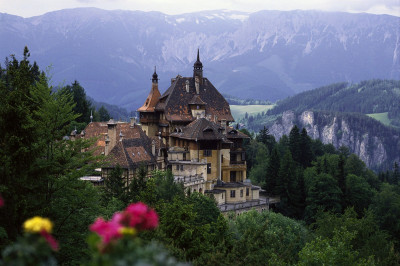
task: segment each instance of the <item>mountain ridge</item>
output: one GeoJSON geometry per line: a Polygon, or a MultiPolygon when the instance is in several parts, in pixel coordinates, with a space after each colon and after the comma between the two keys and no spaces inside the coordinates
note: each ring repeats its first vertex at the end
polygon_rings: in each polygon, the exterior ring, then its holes
{"type": "Polygon", "coordinates": [[[251,13],[228,11],[206,11],[176,15],[168,15],[158,12],[128,11],[110,11],[94,8],[79,8],[51,12],[26,19],[16,16],[0,13],[0,38],[7,41],[0,43],[0,57],[4,58],[11,54],[20,54],[24,46],[28,44],[32,59],[37,61],[41,67],[53,65],[54,82],[78,80],[93,99],[120,105],[133,111],[141,105],[151,87],[149,80],[156,64],[160,80],[160,91],[168,89],[170,79],[178,74],[190,76],[197,48],[200,48],[200,56],[204,66],[204,73],[221,92],[239,97],[275,101],[305,90],[339,81],[355,82],[372,78],[397,78],[400,74],[399,24],[400,18],[387,15],[355,14],[335,12],[305,11],[262,11],[251,13]]]}

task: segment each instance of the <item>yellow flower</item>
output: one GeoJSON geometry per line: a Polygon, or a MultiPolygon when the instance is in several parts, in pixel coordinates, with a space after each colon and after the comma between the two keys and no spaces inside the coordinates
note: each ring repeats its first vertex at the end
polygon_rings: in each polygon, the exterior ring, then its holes
{"type": "Polygon", "coordinates": [[[119,229],[119,232],[123,235],[135,235],[137,231],[136,230],[135,228],[131,227],[123,227],[119,229]]]}
{"type": "Polygon", "coordinates": [[[32,218],[25,221],[23,225],[23,227],[26,232],[33,233],[38,233],[44,230],[45,231],[48,233],[51,233],[53,225],[51,221],[49,219],[40,217],[38,216],[36,216],[32,218]]]}

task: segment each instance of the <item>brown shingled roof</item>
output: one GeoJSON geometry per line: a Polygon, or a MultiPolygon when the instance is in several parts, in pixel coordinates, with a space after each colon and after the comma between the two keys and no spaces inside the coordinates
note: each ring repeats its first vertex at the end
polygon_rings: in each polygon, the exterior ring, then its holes
{"type": "Polygon", "coordinates": [[[227,129],[227,133],[226,135],[228,139],[249,139],[250,137],[243,133],[231,127],[228,127],[227,129]]]}
{"type": "Polygon", "coordinates": [[[108,155],[106,161],[108,162],[108,166],[114,167],[118,164],[123,168],[137,168],[142,162],[147,164],[152,163],[156,163],[156,159],[151,152],[151,144],[149,139],[124,139],[118,142],[108,155]]]}
{"type": "Polygon", "coordinates": [[[143,112],[153,112],[155,111],[155,107],[161,95],[158,89],[158,86],[153,84],[152,83],[152,88],[144,104],[138,110],[138,111],[143,112]]]}
{"type": "Polygon", "coordinates": [[[182,132],[175,132],[170,135],[172,137],[177,137],[182,139],[199,140],[224,140],[225,138],[221,131],[223,130],[219,125],[204,118],[199,118],[182,128],[181,127],[182,132]]]}
{"type": "Polygon", "coordinates": [[[199,95],[194,95],[192,99],[191,100],[190,102],[189,100],[189,104],[196,105],[206,105],[206,103],[201,99],[199,95]]]}
{"type": "MultiPolygon", "coordinates": [[[[194,121],[188,104],[193,99],[196,94],[195,85],[195,81],[193,77],[182,77],[178,76],[172,84],[160,98],[160,100],[155,109],[160,111],[164,111],[167,120],[172,121],[194,121]],[[189,81],[189,92],[186,92],[186,81],[189,81]]],[[[207,78],[203,78],[202,83],[199,88],[199,97],[206,105],[205,111],[206,115],[211,115],[211,119],[217,118],[219,121],[223,119],[230,121],[234,121],[230,109],[228,102],[225,99],[212,84],[207,78]]]]}
{"type": "MultiPolygon", "coordinates": [[[[103,153],[105,148],[105,137],[108,131],[107,122],[92,122],[87,125],[84,131],[85,131],[85,139],[96,137],[98,138],[95,144],[90,148],[94,149],[94,155],[99,155],[103,153]]],[[[140,126],[136,125],[133,127],[131,127],[130,123],[124,122],[118,122],[116,125],[116,141],[119,141],[119,134],[122,133],[124,139],[135,139],[148,138],[143,131],[140,126]]]]}

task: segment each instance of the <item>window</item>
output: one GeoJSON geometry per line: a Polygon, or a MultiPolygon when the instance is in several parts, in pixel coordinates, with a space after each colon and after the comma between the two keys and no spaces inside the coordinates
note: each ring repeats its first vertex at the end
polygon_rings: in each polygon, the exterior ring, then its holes
{"type": "Polygon", "coordinates": [[[235,190],[231,190],[230,192],[230,196],[231,198],[235,198],[235,190]]]}
{"type": "Polygon", "coordinates": [[[176,165],[176,170],[179,171],[179,165],[176,165]]]}
{"type": "Polygon", "coordinates": [[[242,152],[241,156],[241,160],[244,161],[245,161],[245,152],[242,152]]]}
{"type": "Polygon", "coordinates": [[[207,174],[211,174],[211,163],[207,163],[207,174]]]}
{"type": "Polygon", "coordinates": [[[221,163],[223,163],[223,155],[221,155],[221,163]]]}
{"type": "Polygon", "coordinates": [[[211,157],[212,155],[212,151],[210,150],[203,150],[203,156],[206,157],[211,157]]]}
{"type": "Polygon", "coordinates": [[[246,188],[246,196],[249,196],[249,188],[246,188]]]}
{"type": "Polygon", "coordinates": [[[230,174],[230,182],[236,182],[236,171],[231,171],[230,174]]]}
{"type": "Polygon", "coordinates": [[[186,153],[183,153],[183,160],[186,161],[186,153]]]}
{"type": "Polygon", "coordinates": [[[180,165],[180,169],[182,172],[184,168],[183,165],[180,165]]]}
{"type": "Polygon", "coordinates": [[[244,189],[240,190],[240,197],[243,197],[243,190],[244,189]]]}

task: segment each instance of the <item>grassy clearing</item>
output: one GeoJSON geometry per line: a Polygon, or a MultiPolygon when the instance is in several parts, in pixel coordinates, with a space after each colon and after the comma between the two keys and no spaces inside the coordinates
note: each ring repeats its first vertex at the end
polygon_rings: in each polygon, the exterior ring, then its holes
{"type": "Polygon", "coordinates": [[[255,115],[258,113],[266,112],[270,109],[274,107],[276,105],[230,105],[231,111],[234,118],[236,120],[241,118],[244,117],[246,112],[249,114],[247,115],[255,115]]]}
{"type": "Polygon", "coordinates": [[[388,116],[388,112],[383,112],[385,113],[377,113],[371,114],[367,114],[368,116],[373,118],[379,121],[383,124],[387,126],[391,126],[390,125],[391,122],[388,116]]]}

